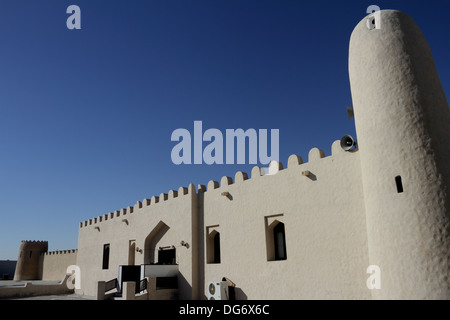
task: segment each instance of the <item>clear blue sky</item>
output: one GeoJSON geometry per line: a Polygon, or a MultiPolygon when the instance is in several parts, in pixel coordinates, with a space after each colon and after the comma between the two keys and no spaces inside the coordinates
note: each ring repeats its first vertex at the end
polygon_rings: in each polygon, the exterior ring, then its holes
{"type": "Polygon", "coordinates": [[[330,156],[331,143],[346,134],[355,135],[354,122],[347,119],[345,107],[352,104],[348,76],[348,45],[352,30],[365,15],[368,6],[374,4],[384,9],[398,9],[412,15],[429,41],[446,94],[450,95],[450,52],[449,1],[376,1],[216,0],[88,0],[42,0],[36,1],[1,0],[0,8],[0,259],[16,259],[21,240],[48,240],[50,251],[77,248],[79,222],[135,204],[139,200],[190,184],[205,184],[226,175],[233,177],[236,171],[250,172],[253,165],[173,165],[170,152],[176,143],[171,141],[171,133],[178,128],[185,128],[192,132],[194,120],[202,120],[204,129],[274,129],[280,129],[280,160],[285,165],[290,154],[301,155],[306,162],[310,148],[319,147],[330,156]],[[81,30],[68,30],[66,8],[74,3],[81,8],[81,30]]]}

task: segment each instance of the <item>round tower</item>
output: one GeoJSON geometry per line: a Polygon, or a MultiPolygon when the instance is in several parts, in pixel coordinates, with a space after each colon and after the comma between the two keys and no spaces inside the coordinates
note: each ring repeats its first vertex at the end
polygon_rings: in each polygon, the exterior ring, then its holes
{"type": "Polygon", "coordinates": [[[47,252],[48,248],[48,241],[21,241],[18,258],[17,262],[14,276],[14,280],[40,280],[41,278],[42,260],[41,253],[47,252]]]}
{"type": "Polygon", "coordinates": [[[370,264],[379,266],[381,271],[381,288],[372,290],[373,299],[450,299],[450,110],[434,62],[428,43],[419,28],[409,15],[395,10],[382,10],[363,19],[355,28],[351,36],[349,52],[349,72],[360,158],[367,224],[369,259],[370,264]]]}

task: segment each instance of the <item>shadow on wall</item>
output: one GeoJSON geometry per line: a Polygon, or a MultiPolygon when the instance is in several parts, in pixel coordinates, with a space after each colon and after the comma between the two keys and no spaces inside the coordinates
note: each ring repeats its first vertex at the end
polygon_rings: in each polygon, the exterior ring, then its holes
{"type": "MultiPolygon", "coordinates": [[[[192,296],[191,298],[192,287],[184,277],[181,273],[178,273],[178,281],[179,295],[178,299],[182,300],[186,300],[194,298],[192,296]]],[[[240,287],[235,287],[229,286],[229,292],[230,300],[248,300],[248,297],[240,287]]],[[[205,294],[205,292],[202,292],[200,296],[200,300],[207,300],[208,298],[205,294]]]]}
{"type": "Polygon", "coordinates": [[[245,294],[241,288],[237,287],[234,288],[235,294],[235,300],[248,300],[248,298],[246,294],[245,294]]]}
{"type": "Polygon", "coordinates": [[[223,276],[222,281],[226,281],[228,284],[228,290],[229,300],[248,300],[248,298],[247,296],[240,287],[237,287],[235,283],[226,277],[224,277],[223,276]]]}
{"type": "Polygon", "coordinates": [[[178,299],[183,300],[188,300],[193,299],[192,294],[192,287],[182,274],[179,271],[177,276],[178,280],[178,286],[179,294],[178,299]]]}
{"type": "MultiPolygon", "coordinates": [[[[205,290],[205,264],[206,260],[205,251],[206,250],[204,241],[205,237],[204,212],[204,196],[203,192],[199,191],[197,199],[198,219],[197,223],[199,227],[198,234],[199,234],[198,245],[198,254],[197,261],[198,265],[199,287],[198,300],[208,300],[207,293],[205,290]]],[[[228,288],[232,291],[234,290],[234,294],[230,291],[230,297],[234,300],[246,300],[249,298],[247,296],[241,288],[237,286],[228,288]]],[[[179,281],[179,285],[183,285],[183,281],[187,282],[180,273],[180,279],[182,278],[184,279],[179,281]]],[[[231,194],[222,194],[232,201],[233,198],[231,194]]],[[[207,188],[204,186],[200,186],[205,190],[207,188]]],[[[316,177],[314,174],[314,180],[316,177]]]]}
{"type": "Polygon", "coordinates": [[[144,264],[151,264],[156,262],[155,260],[155,256],[157,251],[156,249],[156,245],[162,238],[167,232],[170,228],[164,222],[160,221],[149,234],[146,238],[145,240],[144,247],[144,264]]]}
{"type": "Polygon", "coordinates": [[[310,172],[309,176],[307,177],[313,181],[316,181],[317,180],[317,176],[311,172],[310,172]]]}

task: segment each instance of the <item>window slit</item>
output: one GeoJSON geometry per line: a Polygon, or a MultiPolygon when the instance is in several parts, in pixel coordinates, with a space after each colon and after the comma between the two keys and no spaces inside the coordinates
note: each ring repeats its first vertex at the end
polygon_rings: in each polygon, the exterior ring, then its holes
{"type": "Polygon", "coordinates": [[[403,187],[402,180],[401,176],[398,176],[395,178],[397,190],[398,193],[403,193],[403,187]]]}

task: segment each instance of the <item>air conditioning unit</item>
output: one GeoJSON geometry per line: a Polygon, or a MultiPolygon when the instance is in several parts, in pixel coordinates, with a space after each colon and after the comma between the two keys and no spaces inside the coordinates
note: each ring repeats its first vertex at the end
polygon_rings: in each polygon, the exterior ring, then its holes
{"type": "Polygon", "coordinates": [[[225,281],[222,281],[218,282],[209,282],[208,285],[208,300],[229,300],[229,296],[228,283],[225,281]]]}

